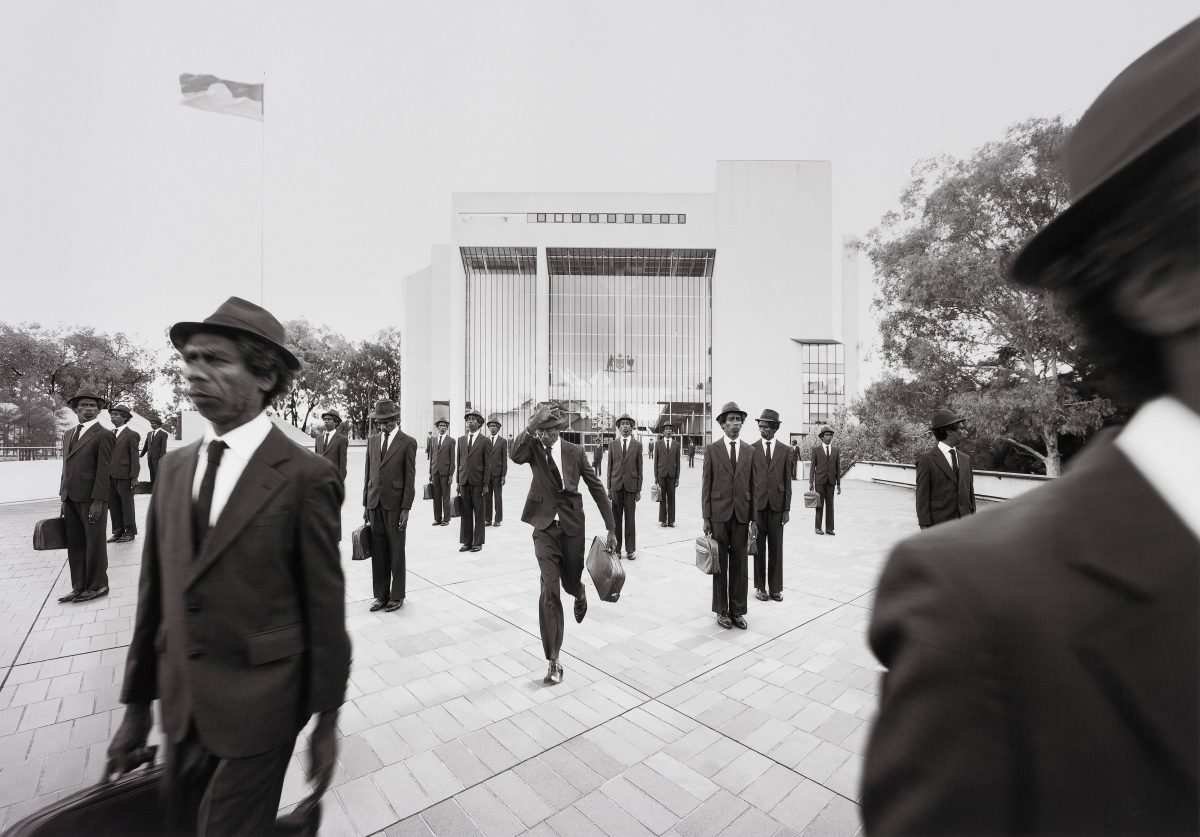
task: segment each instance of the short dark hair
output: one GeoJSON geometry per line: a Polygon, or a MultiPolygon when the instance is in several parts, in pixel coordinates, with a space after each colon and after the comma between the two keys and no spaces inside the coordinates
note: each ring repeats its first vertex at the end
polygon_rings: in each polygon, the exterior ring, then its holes
{"type": "Polygon", "coordinates": [[[262,341],[246,334],[231,334],[239,355],[250,372],[258,377],[273,377],[275,382],[273,387],[263,394],[262,406],[266,407],[287,391],[291,384],[294,374],[278,351],[262,341]]]}

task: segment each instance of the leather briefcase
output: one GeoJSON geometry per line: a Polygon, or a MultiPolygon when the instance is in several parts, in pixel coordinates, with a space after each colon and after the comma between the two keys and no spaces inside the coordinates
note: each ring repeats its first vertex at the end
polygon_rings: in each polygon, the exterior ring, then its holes
{"type": "Polygon", "coordinates": [[[450,508],[450,517],[461,517],[461,499],[458,495],[451,499],[450,508]]]}
{"type": "Polygon", "coordinates": [[[355,529],[352,536],[352,560],[358,561],[367,559],[371,557],[371,530],[369,524],[364,524],[355,529]]]}
{"type": "Polygon", "coordinates": [[[822,508],[822,495],[814,491],[806,491],[804,494],[804,502],[805,508],[812,509],[822,508]]]}
{"type": "Polygon", "coordinates": [[[65,520],[62,516],[39,521],[35,523],[33,534],[33,548],[38,551],[65,549],[67,545],[65,525],[65,520]]]}
{"type": "Polygon", "coordinates": [[[757,537],[750,535],[748,536],[747,555],[751,557],[756,557],[758,554],[757,537]]]}
{"type": "Polygon", "coordinates": [[[618,601],[626,576],[624,568],[616,553],[608,550],[605,541],[599,537],[594,537],[585,561],[585,565],[601,601],[614,602],[618,601]]]}
{"type": "Polygon", "coordinates": [[[652,487],[651,492],[651,502],[659,502],[661,495],[659,483],[655,483],[652,487]]]}
{"type": "Polygon", "coordinates": [[[423,500],[432,500],[434,495],[433,494],[433,486],[431,482],[427,482],[423,488],[423,500]]]}
{"type": "Polygon", "coordinates": [[[134,484],[132,491],[133,495],[148,495],[152,494],[152,483],[148,481],[139,481],[134,484]]]}
{"type": "Polygon", "coordinates": [[[718,545],[714,538],[706,537],[698,537],[695,542],[696,556],[695,560],[697,568],[707,575],[712,575],[716,573],[719,566],[718,545]]]}

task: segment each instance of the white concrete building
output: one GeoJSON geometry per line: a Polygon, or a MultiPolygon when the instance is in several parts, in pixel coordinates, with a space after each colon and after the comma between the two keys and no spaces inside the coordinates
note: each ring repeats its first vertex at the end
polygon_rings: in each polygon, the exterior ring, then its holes
{"type": "MultiPolygon", "coordinates": [[[[826,161],[722,161],[717,164],[716,191],[702,194],[590,193],[462,193],[453,195],[449,245],[434,245],[430,266],[403,280],[402,420],[405,431],[422,437],[438,415],[449,415],[452,432],[461,433],[465,408],[499,416],[506,433],[517,434],[538,403],[554,399],[573,414],[567,439],[589,444],[612,432],[615,417],[626,411],[653,434],[669,417],[681,433],[707,443],[717,429],[713,419],[723,403],[734,400],[754,419],[768,406],[782,414],[781,439],[809,434],[848,398],[847,380],[856,380],[858,287],[835,288],[831,211],[831,164],[826,161]]],[[[857,270],[846,276],[856,286],[857,270]]]]}

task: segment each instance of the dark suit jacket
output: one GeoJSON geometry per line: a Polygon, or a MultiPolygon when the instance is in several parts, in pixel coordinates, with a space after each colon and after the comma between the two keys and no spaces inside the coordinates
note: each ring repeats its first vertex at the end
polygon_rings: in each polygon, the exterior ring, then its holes
{"type": "Polygon", "coordinates": [[[631,436],[628,445],[628,454],[623,456],[622,449],[623,440],[619,437],[609,444],[609,463],[606,477],[608,490],[612,492],[619,490],[636,493],[642,491],[643,469],[643,450],[640,442],[631,436]]]}
{"type": "Polygon", "coordinates": [[[959,476],[956,481],[952,468],[940,448],[936,447],[917,458],[916,465],[916,508],[919,525],[928,526],[968,516],[977,510],[973,490],[973,477],[969,455],[957,450],[959,465],[959,476]]]}
{"type": "Polygon", "coordinates": [[[830,455],[826,456],[823,444],[819,443],[811,450],[810,475],[810,484],[818,485],[831,484],[840,487],[840,448],[835,444],[830,446],[830,455]]]}
{"type": "Polygon", "coordinates": [[[166,452],[168,433],[160,428],[157,430],[151,429],[147,434],[143,442],[141,451],[141,455],[146,455],[151,462],[157,463],[166,452]]]}
{"type": "Polygon", "coordinates": [[[604,487],[588,462],[583,448],[560,439],[563,489],[559,490],[549,466],[545,447],[537,438],[523,431],[514,440],[510,456],[517,464],[530,463],[532,480],[522,515],[522,521],[530,524],[537,530],[546,529],[557,515],[563,531],[568,536],[583,537],[585,520],[581,495],[578,489],[580,477],[584,480],[601,514],[607,530],[614,530],[615,524],[610,503],[604,487]]]}
{"type": "Polygon", "coordinates": [[[368,509],[380,507],[390,510],[410,510],[415,496],[415,460],[416,442],[414,438],[397,429],[390,442],[385,456],[381,459],[381,432],[373,433],[368,439],[364,478],[363,506],[368,509]]]}
{"type": "Polygon", "coordinates": [[[752,447],[743,441],[738,441],[736,470],[730,460],[727,436],[722,435],[720,439],[706,447],[703,461],[701,497],[703,518],[713,523],[724,522],[733,519],[741,523],[749,523],[753,518],[759,482],[762,478],[759,472],[759,462],[752,447]]]}
{"type": "Polygon", "coordinates": [[[490,452],[491,446],[485,435],[481,432],[476,434],[474,444],[468,449],[468,434],[459,438],[457,444],[458,453],[456,475],[455,481],[460,486],[472,486],[481,487],[489,482],[490,476],[490,452]]]}
{"type": "Polygon", "coordinates": [[[78,502],[89,502],[93,500],[107,501],[109,490],[108,482],[110,477],[111,457],[115,441],[113,434],[110,430],[97,422],[81,437],[68,446],[67,439],[74,435],[77,428],[73,427],[64,434],[63,447],[63,468],[60,483],[60,499],[78,502]]]}
{"type": "Polygon", "coordinates": [[[433,437],[431,443],[430,476],[436,475],[452,477],[455,473],[456,463],[456,444],[454,438],[447,434],[438,448],[437,436],[433,437]]]}
{"type": "Polygon", "coordinates": [[[681,456],[681,445],[678,437],[672,437],[669,453],[664,441],[660,439],[655,442],[655,448],[653,457],[654,465],[654,473],[656,480],[665,478],[678,479],[680,470],[681,456]]]}
{"type": "Polygon", "coordinates": [[[137,611],[120,698],[122,703],[159,701],[163,729],[171,742],[180,742],[193,722],[203,744],[220,758],[247,757],[293,741],[311,715],[341,706],[349,673],[350,645],[344,622],[344,586],[338,547],[343,486],[330,463],[293,443],[274,427],[252,457],[198,555],[194,554],[192,538],[192,487],[201,441],[172,452],[163,458],[148,513],[139,584],[137,611]]]}
{"type": "Polygon", "coordinates": [[[862,785],[862,813],[868,834],[1200,834],[1200,722],[1200,608],[1200,542],[1115,446],[1099,438],[1075,459],[1066,475],[982,515],[935,528],[899,543],[880,579],[869,635],[872,650],[888,671],[882,685],[880,712],[870,739],[862,785]]]}
{"type": "Polygon", "coordinates": [[[315,452],[332,462],[337,470],[341,479],[345,481],[347,470],[348,438],[335,430],[332,435],[328,447],[325,443],[325,432],[321,431],[315,440],[315,452]]]}
{"type": "Polygon", "coordinates": [[[489,471],[491,479],[505,478],[507,474],[509,441],[505,436],[498,434],[494,437],[488,437],[490,442],[489,457],[489,471]]]}
{"type": "Polygon", "coordinates": [[[137,480],[140,470],[139,454],[140,446],[140,436],[127,425],[119,434],[115,431],[111,431],[114,441],[113,447],[110,458],[109,476],[114,479],[120,479],[137,480]]]}
{"type": "Polygon", "coordinates": [[[791,468],[794,455],[791,448],[773,439],[772,446],[772,454],[769,463],[766,456],[765,444],[761,439],[753,447],[760,466],[756,507],[760,511],[769,508],[775,512],[790,511],[792,492],[791,468]]]}

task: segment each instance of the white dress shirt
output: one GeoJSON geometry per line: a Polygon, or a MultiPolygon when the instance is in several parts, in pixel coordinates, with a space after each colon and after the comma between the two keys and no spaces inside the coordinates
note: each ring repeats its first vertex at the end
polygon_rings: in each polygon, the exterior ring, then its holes
{"type": "Polygon", "coordinates": [[[121,433],[121,432],[125,430],[128,425],[122,425],[115,429],[115,435],[118,439],[121,433]]]}
{"type": "Polygon", "coordinates": [[[193,502],[198,498],[201,484],[207,468],[207,449],[212,441],[219,440],[227,443],[228,449],[224,451],[216,476],[208,525],[215,525],[232,492],[250,460],[272,429],[271,421],[264,412],[250,421],[230,431],[223,436],[218,436],[210,424],[198,452],[198,462],[192,488],[193,502]]]}
{"type": "Polygon", "coordinates": [[[1200,459],[1200,416],[1176,399],[1163,396],[1148,402],[1141,407],[1118,436],[1115,443],[1167,504],[1196,536],[1200,539],[1200,497],[1194,479],[1194,466],[1200,459]]]}
{"type": "Polygon", "coordinates": [[[943,454],[947,462],[953,470],[954,464],[953,459],[950,452],[955,449],[945,444],[945,441],[938,441],[937,445],[943,454]]]}
{"type": "Polygon", "coordinates": [[[72,438],[71,442],[72,448],[79,440],[79,439],[89,431],[91,427],[99,422],[99,417],[98,417],[90,421],[79,424],[75,429],[75,434],[72,438]]]}

